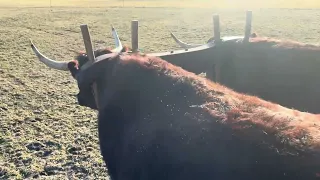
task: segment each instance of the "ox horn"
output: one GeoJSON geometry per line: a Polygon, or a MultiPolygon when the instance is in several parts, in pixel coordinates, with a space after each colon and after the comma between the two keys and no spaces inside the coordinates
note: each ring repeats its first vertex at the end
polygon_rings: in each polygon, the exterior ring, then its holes
{"type": "Polygon", "coordinates": [[[39,59],[42,62],[49,67],[54,69],[66,71],[70,70],[68,68],[68,62],[62,62],[53,60],[45,56],[41,53],[39,51],[33,43],[31,39],[30,38],[31,47],[33,51],[39,59]]]}
{"type": "Polygon", "coordinates": [[[112,34],[114,38],[116,47],[113,51],[117,53],[118,53],[119,51],[120,53],[123,48],[122,44],[117,33],[117,32],[113,26],[112,24],[111,26],[112,30],[112,34]]]}
{"type": "Polygon", "coordinates": [[[194,48],[200,46],[202,46],[202,44],[188,44],[180,40],[171,32],[170,31],[171,35],[171,36],[178,45],[183,48],[194,48]]]}

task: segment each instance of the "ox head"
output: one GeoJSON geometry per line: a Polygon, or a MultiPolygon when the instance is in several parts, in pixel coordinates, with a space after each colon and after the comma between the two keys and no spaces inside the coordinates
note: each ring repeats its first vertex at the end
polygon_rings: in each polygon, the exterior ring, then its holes
{"type": "MultiPolygon", "coordinates": [[[[63,71],[69,71],[73,77],[77,80],[79,86],[79,78],[84,78],[79,75],[84,71],[88,69],[92,64],[89,60],[87,54],[84,52],[78,52],[75,57],[75,60],[67,61],[57,61],[49,58],[42,54],[31,40],[31,47],[33,51],[40,61],[49,67],[55,69],[63,71]]],[[[115,29],[112,26],[112,33],[115,41],[116,47],[115,49],[108,49],[110,48],[94,50],[94,54],[97,62],[103,60],[108,59],[122,52],[128,52],[129,48],[125,46],[123,47],[115,29]]],[[[79,105],[88,107],[93,109],[97,109],[97,107],[94,96],[94,92],[90,86],[79,87],[79,93],[77,95],[79,105]]]]}

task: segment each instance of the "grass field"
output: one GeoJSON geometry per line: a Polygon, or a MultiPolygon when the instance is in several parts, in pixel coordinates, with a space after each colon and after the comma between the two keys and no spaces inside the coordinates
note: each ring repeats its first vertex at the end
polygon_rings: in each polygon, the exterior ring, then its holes
{"type": "MultiPolygon", "coordinates": [[[[175,32],[177,36],[187,42],[202,43],[212,36],[212,14],[216,13],[220,14],[221,21],[222,35],[243,35],[245,15],[244,10],[223,10],[187,8],[115,8],[55,7],[51,9],[47,8],[1,8],[0,15],[0,136],[0,179],[20,179],[36,177],[42,179],[107,179],[107,173],[100,155],[97,136],[96,112],[86,108],[78,106],[76,98],[77,90],[76,83],[67,72],[62,72],[50,69],[38,62],[31,50],[28,39],[32,38],[40,50],[49,57],[60,60],[71,60],[73,56],[72,50],[84,50],[79,25],[86,22],[89,26],[95,48],[106,46],[114,46],[110,28],[111,24],[115,26],[123,43],[130,45],[130,21],[137,18],[140,22],[139,33],[140,49],[145,52],[165,51],[178,48],[170,37],[169,30],[175,32]]],[[[320,42],[320,10],[261,9],[253,11],[253,31],[261,35],[312,43],[320,42]]]]}

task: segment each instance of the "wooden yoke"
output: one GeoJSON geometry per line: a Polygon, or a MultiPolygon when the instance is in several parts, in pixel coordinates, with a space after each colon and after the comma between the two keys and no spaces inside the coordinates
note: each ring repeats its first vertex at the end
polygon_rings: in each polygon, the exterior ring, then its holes
{"type": "MultiPolygon", "coordinates": [[[[88,27],[86,24],[82,24],[84,25],[80,25],[81,30],[85,47],[88,58],[90,63],[93,64],[95,61],[95,57],[93,49],[90,35],[88,27]]],[[[97,108],[98,110],[99,108],[99,104],[98,97],[97,86],[95,82],[94,82],[92,86],[94,94],[95,101],[97,108]]]]}

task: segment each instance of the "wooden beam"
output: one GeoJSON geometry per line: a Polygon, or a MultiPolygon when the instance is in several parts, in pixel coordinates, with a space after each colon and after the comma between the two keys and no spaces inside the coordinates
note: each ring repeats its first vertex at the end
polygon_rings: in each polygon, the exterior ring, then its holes
{"type": "MultiPolygon", "coordinates": [[[[84,25],[80,25],[81,30],[85,47],[86,51],[89,61],[89,62],[93,63],[95,62],[95,58],[93,48],[91,39],[88,27],[86,24],[82,24],[84,25]]],[[[97,88],[97,84],[94,82],[92,86],[94,94],[95,102],[98,109],[99,109],[98,93],[97,88]]]]}
{"type": "Polygon", "coordinates": [[[214,38],[215,42],[219,42],[221,41],[220,32],[220,26],[219,15],[215,15],[213,16],[214,32],[214,38]]]}
{"type": "Polygon", "coordinates": [[[139,24],[138,20],[132,20],[131,25],[131,33],[132,51],[134,52],[138,52],[139,47],[138,44],[138,24],[139,24]]]}
{"type": "Polygon", "coordinates": [[[92,43],[88,27],[86,24],[82,24],[84,25],[80,25],[81,30],[82,34],[85,47],[86,51],[89,61],[94,62],[95,60],[95,58],[93,50],[92,43]]]}
{"type": "Polygon", "coordinates": [[[246,14],[246,21],[245,30],[245,34],[243,42],[249,42],[249,39],[251,35],[251,31],[252,19],[252,11],[247,11],[246,14]]]}

